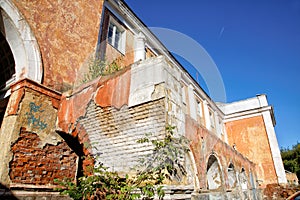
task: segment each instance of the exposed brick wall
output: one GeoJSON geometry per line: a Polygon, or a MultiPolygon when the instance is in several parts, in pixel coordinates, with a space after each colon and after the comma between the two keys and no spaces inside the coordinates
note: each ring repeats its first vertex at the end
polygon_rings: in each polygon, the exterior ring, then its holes
{"type": "Polygon", "coordinates": [[[144,137],[146,133],[151,133],[154,135],[161,135],[165,134],[165,128],[166,124],[165,115],[165,98],[132,107],[123,106],[120,110],[113,107],[102,108],[98,106],[92,101],[88,107],[86,116],[79,122],[85,129],[90,139],[94,154],[100,155],[99,160],[112,169],[121,172],[129,172],[131,167],[135,165],[139,156],[147,154],[152,146],[145,144],[137,144],[137,140],[144,137]]]}
{"type": "Polygon", "coordinates": [[[76,163],[77,157],[75,153],[69,148],[65,142],[59,142],[56,146],[47,144],[41,148],[39,145],[40,140],[37,134],[33,133],[23,130],[21,130],[20,136],[16,142],[12,145],[11,149],[13,153],[13,158],[10,164],[10,178],[13,183],[26,184],[45,185],[54,184],[54,179],[58,178],[60,179],[65,177],[74,179],[76,175],[76,163]]]}

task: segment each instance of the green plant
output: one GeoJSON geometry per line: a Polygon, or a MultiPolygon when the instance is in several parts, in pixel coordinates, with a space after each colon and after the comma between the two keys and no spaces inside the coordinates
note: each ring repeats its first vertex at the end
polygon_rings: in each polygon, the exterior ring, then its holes
{"type": "Polygon", "coordinates": [[[175,126],[166,126],[166,135],[163,139],[159,140],[155,139],[151,139],[152,134],[148,134],[143,138],[137,141],[139,143],[151,143],[154,147],[153,151],[151,155],[140,159],[141,164],[137,167],[143,167],[144,165],[144,169],[142,172],[150,174],[155,174],[158,180],[162,179],[164,180],[165,178],[171,180],[176,179],[180,179],[182,175],[186,175],[185,167],[181,164],[181,160],[185,154],[189,151],[189,141],[183,136],[178,137],[174,137],[174,132],[175,126]]]}
{"type": "Polygon", "coordinates": [[[67,194],[74,199],[101,199],[132,200],[140,198],[147,199],[152,199],[155,194],[161,199],[164,197],[163,183],[166,178],[170,180],[180,174],[186,174],[184,167],[180,163],[180,158],[182,158],[185,153],[189,151],[188,145],[189,143],[187,139],[182,136],[177,138],[173,136],[174,127],[168,126],[166,129],[166,136],[162,139],[153,138],[152,134],[148,134],[143,138],[137,141],[139,143],[151,143],[153,146],[153,152],[149,155],[140,159],[140,163],[137,167],[144,167],[133,176],[126,175],[122,178],[118,173],[109,171],[102,163],[94,167],[92,175],[80,177],[76,183],[68,179],[56,180],[63,187],[59,189],[63,194],[67,194]]]}
{"type": "Polygon", "coordinates": [[[291,172],[296,173],[299,181],[300,179],[300,144],[298,141],[297,144],[293,145],[291,149],[288,148],[284,149],[282,147],[281,151],[281,155],[283,162],[285,170],[287,170],[291,172]]]}
{"type": "Polygon", "coordinates": [[[112,63],[107,66],[103,73],[103,75],[108,75],[120,70],[121,68],[115,59],[112,63]]]}
{"type": "Polygon", "coordinates": [[[95,58],[90,58],[88,62],[88,73],[84,74],[84,76],[82,82],[84,83],[94,79],[102,75],[105,69],[106,65],[106,61],[104,60],[99,59],[95,58]]]}
{"type": "Polygon", "coordinates": [[[121,68],[115,59],[112,63],[109,64],[108,65],[106,60],[102,60],[97,58],[90,58],[88,62],[88,72],[85,74],[84,75],[82,82],[85,83],[89,81],[93,80],[99,77],[99,76],[108,75],[120,70],[121,68]]]}

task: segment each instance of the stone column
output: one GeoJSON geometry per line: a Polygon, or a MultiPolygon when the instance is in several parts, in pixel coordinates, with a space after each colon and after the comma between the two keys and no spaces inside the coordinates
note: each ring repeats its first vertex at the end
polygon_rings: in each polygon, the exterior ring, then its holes
{"type": "Polygon", "coordinates": [[[135,43],[134,62],[136,62],[140,60],[145,60],[146,55],[144,54],[146,53],[145,50],[145,37],[141,32],[140,32],[137,37],[136,35],[135,43]]]}

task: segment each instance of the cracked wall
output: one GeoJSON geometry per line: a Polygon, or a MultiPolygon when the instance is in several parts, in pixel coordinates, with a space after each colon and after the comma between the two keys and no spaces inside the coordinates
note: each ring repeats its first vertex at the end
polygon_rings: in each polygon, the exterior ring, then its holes
{"type": "Polygon", "coordinates": [[[68,146],[60,135],[55,131],[57,114],[60,98],[60,94],[30,80],[25,79],[14,84],[11,88],[11,96],[8,103],[7,111],[4,117],[2,126],[0,131],[0,139],[2,150],[0,157],[0,180],[2,184],[8,185],[19,184],[40,185],[42,184],[47,187],[53,184],[53,179],[59,176],[62,178],[66,175],[73,179],[76,177],[77,163],[77,156],[68,146]],[[67,167],[69,171],[67,174],[65,172],[67,167]],[[49,171],[51,175],[47,173],[44,171],[49,171]],[[64,156],[61,158],[57,156],[64,156]]]}

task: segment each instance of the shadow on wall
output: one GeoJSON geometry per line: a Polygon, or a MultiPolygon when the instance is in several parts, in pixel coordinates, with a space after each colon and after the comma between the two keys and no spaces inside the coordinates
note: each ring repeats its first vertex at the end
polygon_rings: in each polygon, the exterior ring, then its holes
{"type": "Polygon", "coordinates": [[[0,199],[3,200],[17,200],[19,199],[15,197],[12,193],[10,189],[0,183],[0,199]]]}

